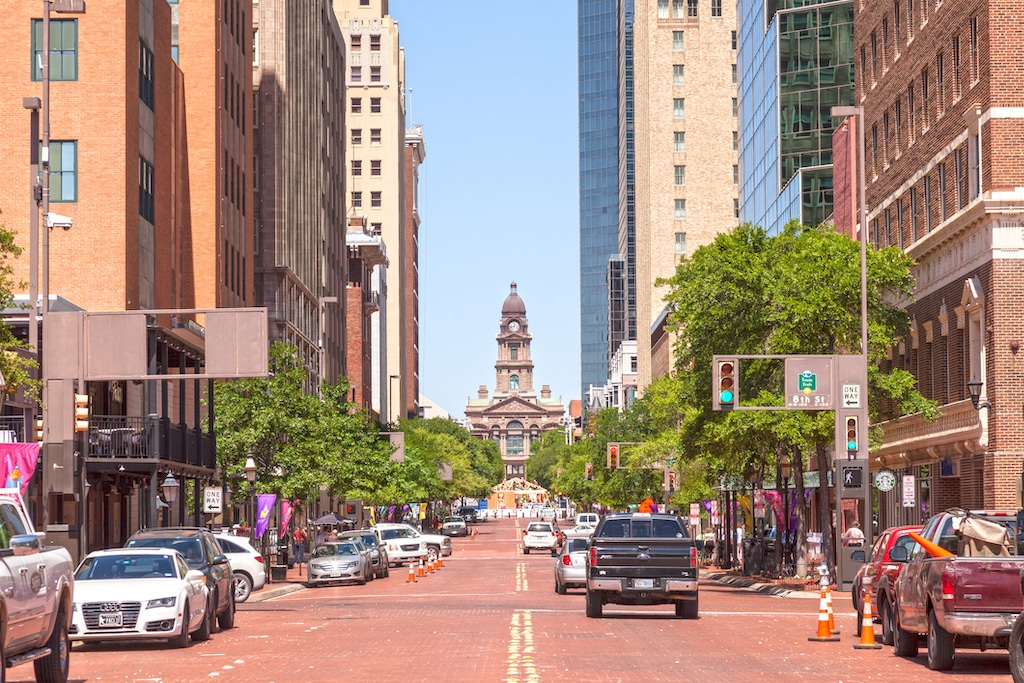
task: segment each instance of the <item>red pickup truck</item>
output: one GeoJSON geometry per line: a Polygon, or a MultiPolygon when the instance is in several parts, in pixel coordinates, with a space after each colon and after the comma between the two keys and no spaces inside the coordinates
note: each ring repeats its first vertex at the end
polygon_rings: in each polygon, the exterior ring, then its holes
{"type": "Polygon", "coordinates": [[[920,544],[914,546],[908,557],[906,549],[896,548],[889,552],[892,560],[909,559],[896,582],[896,603],[894,613],[894,651],[898,656],[911,657],[918,655],[918,636],[926,635],[928,667],[933,670],[952,669],[956,647],[1007,648],[1010,633],[1018,614],[1024,611],[1024,597],[1021,593],[1020,571],[1024,566],[1024,557],[1018,555],[1017,529],[1018,511],[966,511],[954,509],[941,513],[928,520],[920,535],[933,550],[928,550],[920,544]]]}
{"type": "Polygon", "coordinates": [[[882,644],[893,645],[893,614],[894,594],[896,581],[907,560],[896,561],[891,558],[891,550],[902,547],[906,550],[905,557],[917,542],[910,536],[909,532],[921,532],[922,526],[900,526],[887,528],[877,538],[868,557],[853,580],[852,598],[857,614],[857,636],[860,636],[860,628],[863,622],[864,605],[863,594],[870,593],[873,622],[882,624],[882,644]]]}

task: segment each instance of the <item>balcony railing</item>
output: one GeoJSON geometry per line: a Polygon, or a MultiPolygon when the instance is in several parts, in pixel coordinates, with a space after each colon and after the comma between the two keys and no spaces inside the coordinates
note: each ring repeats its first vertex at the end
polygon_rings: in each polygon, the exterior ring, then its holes
{"type": "Polygon", "coordinates": [[[212,469],[216,467],[215,444],[214,439],[200,430],[179,424],[172,424],[169,419],[143,416],[94,416],[90,418],[88,437],[87,456],[91,458],[122,460],[145,459],[156,459],[212,469]]]}
{"type": "Polygon", "coordinates": [[[20,415],[16,416],[0,416],[0,443],[7,443],[24,442],[28,441],[25,426],[25,417],[20,415]]]}

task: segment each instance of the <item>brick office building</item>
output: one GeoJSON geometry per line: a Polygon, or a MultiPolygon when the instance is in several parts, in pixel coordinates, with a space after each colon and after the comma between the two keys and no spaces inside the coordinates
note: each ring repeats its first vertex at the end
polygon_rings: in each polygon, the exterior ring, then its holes
{"type": "MultiPolygon", "coordinates": [[[[1024,55],[1018,43],[1020,3],[1010,12],[1006,5],[982,0],[897,0],[859,4],[855,27],[858,102],[865,110],[868,237],[876,246],[898,245],[916,260],[914,302],[905,302],[913,325],[909,337],[890,351],[887,366],[907,369],[917,377],[920,392],[941,404],[942,416],[930,424],[915,414],[884,422],[884,443],[872,453],[872,469],[888,468],[914,477],[914,500],[904,498],[900,487],[880,495],[880,525],[915,521],[954,504],[966,508],[1015,508],[1020,505],[1024,433],[1021,405],[1024,394],[1024,358],[1018,358],[1024,331],[1021,296],[1024,291],[1024,143],[1024,55]],[[973,408],[967,382],[982,381],[982,399],[992,407],[973,408]]],[[[849,145],[836,145],[837,163],[850,164],[849,145]]]]}

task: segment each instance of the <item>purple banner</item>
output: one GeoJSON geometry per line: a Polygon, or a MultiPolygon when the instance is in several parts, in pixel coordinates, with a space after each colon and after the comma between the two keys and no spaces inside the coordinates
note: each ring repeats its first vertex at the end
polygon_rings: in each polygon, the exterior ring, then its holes
{"type": "Polygon", "coordinates": [[[276,501],[276,494],[259,494],[257,497],[257,518],[254,529],[254,534],[253,538],[261,538],[268,528],[270,520],[270,513],[276,501]]]}

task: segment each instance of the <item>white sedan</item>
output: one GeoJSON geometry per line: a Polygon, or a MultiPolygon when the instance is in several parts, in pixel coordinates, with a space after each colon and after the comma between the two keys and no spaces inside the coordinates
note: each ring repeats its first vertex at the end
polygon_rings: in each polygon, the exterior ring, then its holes
{"type": "Polygon", "coordinates": [[[206,619],[207,589],[203,572],[190,569],[184,557],[175,550],[156,548],[120,548],[91,552],[82,562],[76,572],[70,638],[79,641],[146,639],[166,639],[173,647],[188,647],[190,634],[196,641],[210,638],[210,620],[206,619]]]}
{"type": "Polygon", "coordinates": [[[564,532],[565,537],[569,539],[587,539],[591,538],[596,527],[588,524],[577,524],[576,526],[566,529],[564,532]]]}

